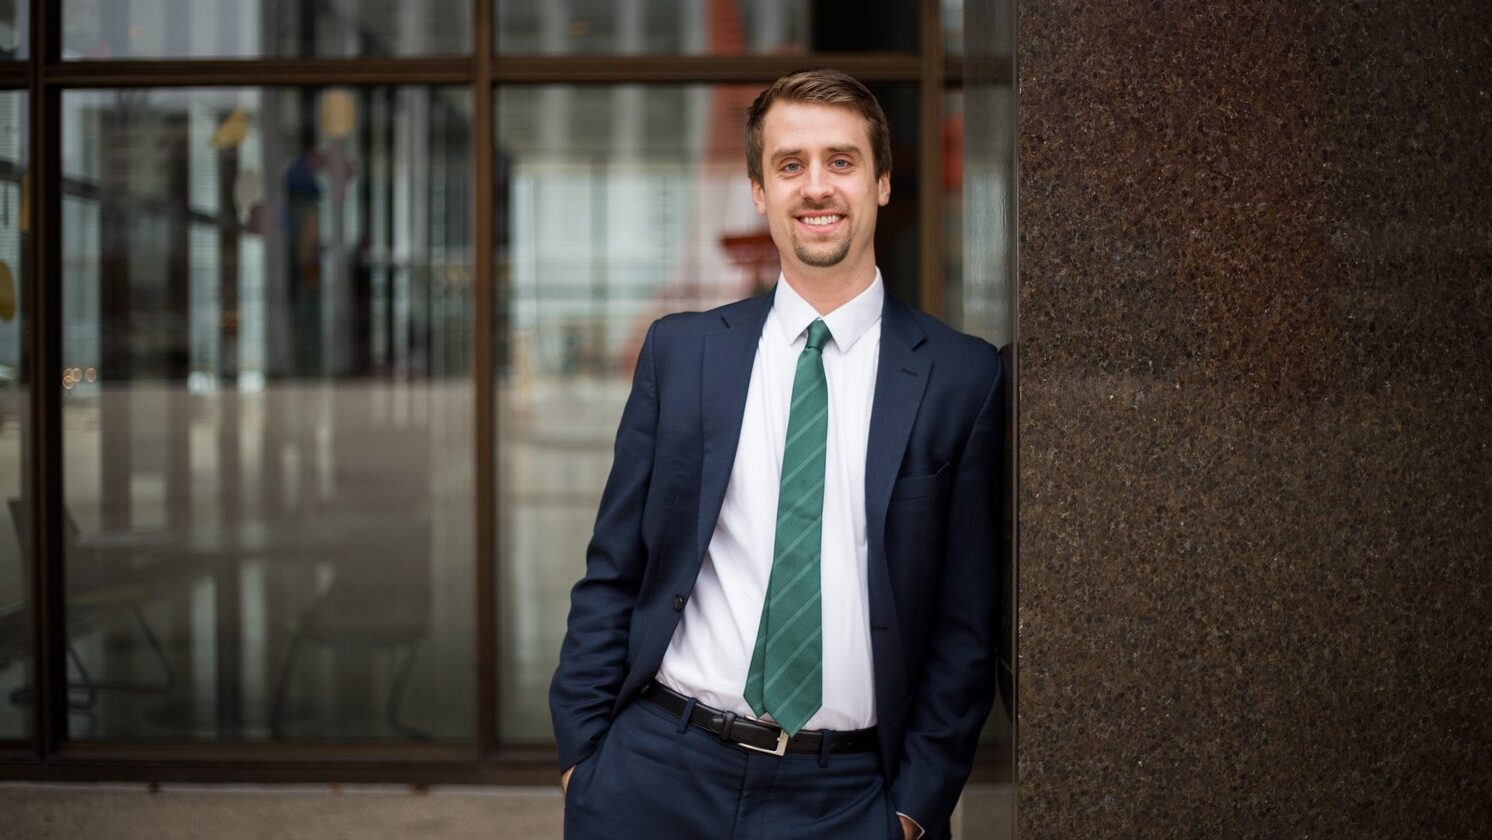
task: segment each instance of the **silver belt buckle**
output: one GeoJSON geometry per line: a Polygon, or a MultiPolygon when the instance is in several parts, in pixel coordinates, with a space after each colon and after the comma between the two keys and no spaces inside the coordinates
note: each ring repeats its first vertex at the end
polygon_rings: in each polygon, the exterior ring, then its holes
{"type": "Polygon", "coordinates": [[[757,747],[738,740],[738,745],[744,748],[762,753],[780,757],[784,755],[788,744],[789,736],[784,729],[779,729],[779,735],[775,749],[769,749],[757,747]]]}

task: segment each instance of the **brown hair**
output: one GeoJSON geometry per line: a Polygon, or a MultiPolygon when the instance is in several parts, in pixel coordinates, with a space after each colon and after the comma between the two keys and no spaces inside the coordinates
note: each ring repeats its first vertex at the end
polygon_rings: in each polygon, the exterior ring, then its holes
{"type": "Polygon", "coordinates": [[[831,69],[814,69],[796,72],[780,78],[760,94],[748,109],[745,133],[748,176],[754,183],[763,184],[763,153],[762,126],[768,110],[778,101],[808,103],[848,107],[858,111],[865,119],[877,178],[891,171],[891,149],[889,128],[884,112],[876,99],[864,85],[846,73],[831,69]]]}

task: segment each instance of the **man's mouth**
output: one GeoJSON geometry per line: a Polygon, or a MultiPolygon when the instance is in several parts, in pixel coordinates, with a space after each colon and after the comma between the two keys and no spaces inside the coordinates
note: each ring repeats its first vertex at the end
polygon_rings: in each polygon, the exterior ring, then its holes
{"type": "Polygon", "coordinates": [[[829,213],[827,214],[797,216],[798,220],[807,226],[817,228],[826,228],[831,227],[841,221],[845,216],[838,214],[829,213]]]}

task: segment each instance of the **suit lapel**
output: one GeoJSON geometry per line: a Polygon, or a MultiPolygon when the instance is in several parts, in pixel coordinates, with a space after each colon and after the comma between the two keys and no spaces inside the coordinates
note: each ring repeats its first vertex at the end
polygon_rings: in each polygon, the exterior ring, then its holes
{"type": "Polygon", "coordinates": [[[873,556],[878,555],[884,565],[884,535],[885,519],[891,491],[906,449],[911,429],[917,416],[932,367],[931,359],[915,350],[925,339],[925,335],[906,306],[887,294],[882,319],[882,332],[867,450],[865,499],[867,532],[873,556]]]}
{"type": "MultiPolygon", "coordinates": [[[[885,528],[889,500],[932,369],[931,359],[915,350],[926,338],[909,309],[888,294],[883,308],[881,338],[868,441],[865,480],[867,548],[867,584],[875,676],[875,689],[878,708],[884,710],[900,709],[908,687],[902,645],[885,544],[885,528]]],[[[894,750],[882,741],[882,760],[890,761],[894,750]]]]}
{"type": "Polygon", "coordinates": [[[695,561],[701,560],[712,536],[723,501],[736,454],[758,341],[767,315],[770,311],[774,292],[770,291],[721,312],[721,326],[705,335],[703,351],[701,393],[702,397],[703,452],[695,561]]]}

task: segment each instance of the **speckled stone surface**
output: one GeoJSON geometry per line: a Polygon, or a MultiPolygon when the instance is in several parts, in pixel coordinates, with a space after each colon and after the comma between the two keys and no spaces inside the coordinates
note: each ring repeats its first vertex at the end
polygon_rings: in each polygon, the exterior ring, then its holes
{"type": "Polygon", "coordinates": [[[1492,227],[1492,5],[1483,0],[1411,2],[1046,2],[1018,3],[1020,423],[1018,837],[1482,837],[1492,825],[1492,227]]]}

